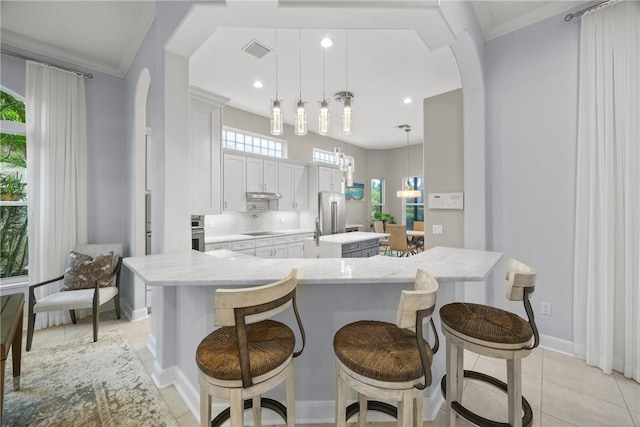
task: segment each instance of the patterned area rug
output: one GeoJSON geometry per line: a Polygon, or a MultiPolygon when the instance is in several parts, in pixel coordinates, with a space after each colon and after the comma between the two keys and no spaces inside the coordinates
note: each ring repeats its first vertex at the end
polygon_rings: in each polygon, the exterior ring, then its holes
{"type": "Polygon", "coordinates": [[[177,426],[177,422],[146,371],[134,349],[127,343],[118,330],[100,331],[99,341],[93,344],[91,336],[52,347],[23,352],[20,391],[14,392],[12,388],[11,362],[7,363],[3,417],[3,426],[106,426],[110,427],[131,426],[177,426]]]}

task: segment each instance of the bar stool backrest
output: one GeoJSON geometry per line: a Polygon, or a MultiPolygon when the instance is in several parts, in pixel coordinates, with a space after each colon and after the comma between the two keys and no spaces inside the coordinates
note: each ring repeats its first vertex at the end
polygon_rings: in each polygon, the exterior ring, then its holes
{"type": "Polygon", "coordinates": [[[509,259],[506,274],[506,298],[512,301],[524,301],[525,297],[525,289],[528,289],[527,295],[531,293],[535,290],[535,285],[536,273],[535,269],[515,259],[509,259]]]}
{"type": "Polygon", "coordinates": [[[415,329],[418,312],[425,310],[428,312],[422,320],[424,322],[429,321],[435,308],[438,283],[432,275],[418,268],[414,284],[416,290],[403,290],[401,296],[397,314],[396,324],[399,328],[408,329],[406,328],[415,329]]]}
{"type": "Polygon", "coordinates": [[[294,304],[294,308],[297,316],[297,308],[295,308],[295,292],[297,284],[297,270],[293,268],[289,275],[283,279],[266,285],[246,288],[227,288],[215,290],[214,315],[214,324],[220,326],[236,326],[236,313],[242,312],[245,324],[255,323],[272,317],[282,312],[294,304]]]}

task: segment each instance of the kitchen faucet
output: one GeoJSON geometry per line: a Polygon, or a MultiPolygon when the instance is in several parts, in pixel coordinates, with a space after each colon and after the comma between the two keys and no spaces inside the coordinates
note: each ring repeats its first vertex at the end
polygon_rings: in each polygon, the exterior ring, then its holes
{"type": "Polygon", "coordinates": [[[316,243],[316,247],[320,245],[320,241],[319,241],[321,233],[320,225],[320,221],[318,217],[316,217],[315,222],[315,232],[314,239],[316,243]]]}

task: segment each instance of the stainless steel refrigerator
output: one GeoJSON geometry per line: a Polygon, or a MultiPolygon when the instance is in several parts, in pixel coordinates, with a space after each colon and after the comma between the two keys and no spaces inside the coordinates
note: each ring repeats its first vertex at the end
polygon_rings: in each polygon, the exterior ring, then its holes
{"type": "Polygon", "coordinates": [[[320,225],[321,235],[336,234],[345,232],[345,198],[344,194],[336,192],[319,192],[318,196],[319,200],[318,209],[318,217],[320,221],[320,225]]]}

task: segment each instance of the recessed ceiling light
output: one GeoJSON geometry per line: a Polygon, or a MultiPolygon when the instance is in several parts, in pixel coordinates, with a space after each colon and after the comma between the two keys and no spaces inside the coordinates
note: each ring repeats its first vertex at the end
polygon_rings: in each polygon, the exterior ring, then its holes
{"type": "Polygon", "coordinates": [[[332,39],[328,37],[324,37],[321,41],[320,43],[322,47],[327,48],[332,46],[333,45],[333,41],[332,39]]]}
{"type": "Polygon", "coordinates": [[[408,97],[403,100],[404,104],[408,104],[412,103],[412,99],[408,97]]]}
{"type": "Polygon", "coordinates": [[[263,83],[262,82],[258,80],[253,83],[253,86],[256,88],[261,88],[263,87],[263,83]]]}

